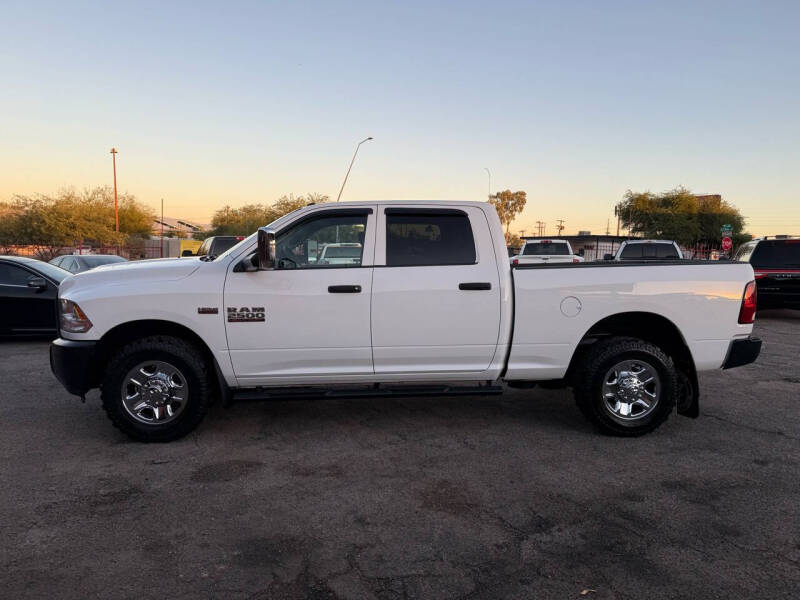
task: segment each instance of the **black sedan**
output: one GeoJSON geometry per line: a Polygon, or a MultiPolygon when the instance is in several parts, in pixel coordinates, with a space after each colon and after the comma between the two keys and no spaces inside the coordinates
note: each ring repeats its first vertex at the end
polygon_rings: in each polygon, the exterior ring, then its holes
{"type": "Polygon", "coordinates": [[[72,273],[79,273],[107,264],[111,264],[119,262],[127,262],[126,258],[115,255],[63,255],[55,258],[49,261],[51,264],[66,270],[72,273]]]}
{"type": "Polygon", "coordinates": [[[0,256],[0,337],[11,336],[31,336],[58,335],[58,318],[57,301],[58,287],[61,281],[71,274],[67,271],[47,263],[27,257],[0,256]]]}

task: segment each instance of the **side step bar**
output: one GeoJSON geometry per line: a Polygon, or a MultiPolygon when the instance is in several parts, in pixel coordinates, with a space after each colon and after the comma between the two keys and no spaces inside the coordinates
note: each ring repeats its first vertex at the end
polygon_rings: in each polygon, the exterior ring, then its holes
{"type": "Polygon", "coordinates": [[[300,399],[337,399],[383,397],[399,397],[495,395],[503,394],[503,387],[499,385],[455,386],[446,385],[434,386],[414,386],[410,385],[386,386],[377,384],[371,387],[347,388],[316,388],[312,387],[298,388],[248,388],[233,391],[233,401],[281,400],[300,399]]]}

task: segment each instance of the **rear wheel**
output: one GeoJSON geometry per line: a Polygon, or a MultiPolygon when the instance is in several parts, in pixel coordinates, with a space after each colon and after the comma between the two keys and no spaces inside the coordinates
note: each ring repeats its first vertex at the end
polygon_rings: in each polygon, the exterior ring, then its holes
{"type": "Polygon", "coordinates": [[[671,359],[658,346],[633,338],[611,338],[597,343],[585,356],[583,366],[577,374],[574,390],[577,403],[582,413],[604,433],[622,436],[637,436],[652,431],[666,421],[674,406],[678,390],[677,372],[671,359]]]}
{"type": "Polygon", "coordinates": [[[182,339],[168,336],[153,336],[131,342],[120,348],[111,359],[106,370],[101,393],[103,406],[113,424],[133,439],[146,442],[166,442],[182,437],[197,427],[207,412],[210,402],[208,367],[200,351],[193,345],[182,339]]]}

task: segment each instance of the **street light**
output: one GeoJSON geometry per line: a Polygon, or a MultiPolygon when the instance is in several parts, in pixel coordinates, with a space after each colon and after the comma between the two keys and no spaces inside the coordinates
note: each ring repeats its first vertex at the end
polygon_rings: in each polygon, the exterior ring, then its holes
{"type": "Polygon", "coordinates": [[[489,193],[488,194],[489,198],[491,198],[491,173],[489,169],[488,168],[484,168],[488,175],[488,189],[489,193]]]}
{"type": "Polygon", "coordinates": [[[348,169],[342,185],[339,193],[337,197],[337,202],[339,202],[341,196],[354,162],[359,148],[361,144],[365,143],[367,141],[373,140],[373,137],[368,137],[363,140],[357,144],[354,154],[348,169]]]}
{"type": "Polygon", "coordinates": [[[116,172],[116,155],[118,152],[116,148],[112,147],[110,151],[112,155],[113,165],[113,175],[114,189],[115,211],[115,231],[119,234],[119,226],[118,203],[117,189],[116,172]]]}

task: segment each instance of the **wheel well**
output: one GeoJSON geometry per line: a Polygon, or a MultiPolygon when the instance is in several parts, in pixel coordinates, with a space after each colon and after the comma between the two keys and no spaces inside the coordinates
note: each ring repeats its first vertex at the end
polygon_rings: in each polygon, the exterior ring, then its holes
{"type": "Polygon", "coordinates": [[[594,343],[608,337],[630,337],[640,339],[656,345],[672,358],[679,370],[690,374],[694,374],[694,362],[690,351],[680,331],[674,323],[661,315],[645,312],[627,312],[608,316],[591,327],[583,337],[571,361],[568,373],[572,371],[574,365],[580,364],[581,359],[594,343]]]}
{"type": "Polygon", "coordinates": [[[138,320],[124,323],[117,326],[108,331],[101,339],[98,345],[97,360],[94,371],[98,385],[102,380],[102,376],[109,361],[117,349],[133,340],[155,335],[168,335],[183,339],[197,347],[209,365],[213,367],[210,371],[213,377],[218,380],[214,383],[221,384],[221,378],[213,354],[205,341],[189,328],[174,322],[162,320],[138,320]]]}

